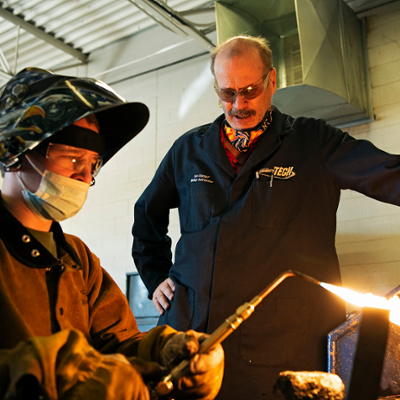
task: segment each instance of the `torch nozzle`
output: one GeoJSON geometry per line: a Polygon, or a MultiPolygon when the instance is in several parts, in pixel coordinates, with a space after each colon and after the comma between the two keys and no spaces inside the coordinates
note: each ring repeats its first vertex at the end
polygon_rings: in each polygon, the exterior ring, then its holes
{"type": "Polygon", "coordinates": [[[310,276],[300,272],[296,271],[292,271],[295,275],[304,280],[317,285],[320,285],[322,282],[310,276]]]}

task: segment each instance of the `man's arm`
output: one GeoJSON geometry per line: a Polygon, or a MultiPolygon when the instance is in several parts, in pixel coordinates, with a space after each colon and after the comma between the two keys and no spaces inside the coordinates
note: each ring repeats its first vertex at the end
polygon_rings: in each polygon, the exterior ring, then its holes
{"type": "Polygon", "coordinates": [[[378,148],[368,140],[360,139],[355,139],[346,133],[327,124],[323,121],[319,119],[319,138],[321,146],[321,152],[325,166],[336,186],[342,189],[351,189],[383,202],[400,205],[400,156],[388,153],[378,148]]]}
{"type": "Polygon", "coordinates": [[[168,231],[170,209],[178,207],[179,197],[175,184],[174,173],[174,148],[172,148],[161,163],[153,179],[135,204],[134,213],[134,221],[132,232],[134,238],[132,250],[132,255],[138,271],[157,310],[161,315],[169,306],[169,301],[173,299],[174,284],[169,277],[169,271],[172,265],[171,238],[167,235],[168,231]]]}
{"type": "MultiPolygon", "coordinates": [[[[202,334],[195,332],[180,333],[167,326],[154,328],[139,341],[134,340],[132,348],[125,346],[125,351],[133,350],[136,356],[127,358],[121,354],[104,355],[94,349],[80,331],[66,329],[49,336],[31,338],[24,342],[20,342],[15,348],[5,351],[0,349],[0,390],[1,398],[25,399],[54,398],[80,398],[90,400],[107,400],[115,397],[121,400],[149,399],[149,389],[146,385],[151,381],[157,383],[181,357],[187,358],[197,353],[202,334]]],[[[190,364],[190,369],[178,382],[174,394],[175,398],[196,399],[213,399],[220,389],[223,373],[223,351],[221,345],[217,345],[208,352],[193,357],[190,364]]]]}
{"type": "MultiPolygon", "coordinates": [[[[0,394],[10,391],[31,390],[31,383],[38,387],[48,380],[47,374],[63,377],[51,387],[47,385],[45,389],[60,393],[69,389],[78,397],[101,400],[95,389],[105,393],[102,387],[108,387],[111,392],[121,390],[127,395],[117,397],[123,399],[148,399],[147,389],[143,381],[147,382],[151,380],[156,382],[169,372],[169,365],[163,365],[163,354],[168,350],[168,360],[177,356],[186,348],[186,341],[172,339],[184,335],[167,326],[158,327],[147,333],[140,333],[126,298],[107,272],[100,267],[99,261],[79,239],[68,236],[73,242],[82,260],[85,251],[88,257],[83,263],[83,277],[87,284],[89,325],[90,333],[85,335],[80,331],[69,328],[71,321],[59,332],[49,336],[29,338],[10,350],[0,350],[0,394]],[[77,379],[81,365],[84,369],[93,364],[99,367],[99,372],[104,379],[96,379],[82,371],[82,379],[77,379]],[[113,382],[113,386],[109,386],[108,382],[113,382]],[[125,357],[129,358],[130,365],[125,357]]],[[[187,378],[182,378],[185,385],[180,385],[180,393],[184,398],[203,398],[203,389],[206,388],[206,397],[218,390],[222,379],[223,365],[223,357],[222,348],[216,348],[205,358],[199,357],[200,367],[205,361],[207,365],[206,371],[195,366],[187,378]],[[186,396],[187,393],[193,393],[193,397],[186,396]]],[[[190,351],[183,354],[186,357],[194,353],[190,351]]],[[[199,337],[195,334],[193,339],[195,344],[199,337]]],[[[93,370],[93,377],[98,373],[93,370]]]]}
{"type": "MultiPolygon", "coordinates": [[[[213,399],[218,392],[221,385],[224,367],[223,360],[223,351],[220,345],[216,346],[206,353],[195,356],[199,348],[199,343],[204,335],[196,332],[178,332],[174,329],[166,325],[157,327],[145,333],[139,332],[133,315],[126,298],[108,273],[100,267],[98,258],[89,252],[90,266],[90,271],[88,279],[88,295],[90,322],[90,332],[91,344],[104,355],[123,354],[134,367],[133,375],[139,373],[146,384],[151,381],[156,382],[169,373],[171,366],[182,359],[195,355],[192,362],[190,371],[178,381],[176,387],[177,391],[173,393],[175,398],[194,399],[213,399]]],[[[118,366],[125,369],[124,365],[118,362],[118,366]]],[[[138,389],[142,391],[143,387],[139,384],[138,389]]],[[[138,399],[146,398],[139,394],[138,399]]]]}

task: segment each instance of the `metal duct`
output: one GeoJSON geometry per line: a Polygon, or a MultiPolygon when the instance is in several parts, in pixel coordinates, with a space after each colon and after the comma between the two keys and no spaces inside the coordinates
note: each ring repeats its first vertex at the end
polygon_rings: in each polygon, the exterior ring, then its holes
{"type": "Polygon", "coordinates": [[[273,98],[273,103],[282,111],[295,117],[302,116],[321,118],[336,126],[346,126],[373,121],[373,115],[370,95],[369,72],[366,51],[366,37],[364,23],[358,19],[353,11],[341,0],[216,0],[215,6],[216,10],[217,32],[219,43],[232,36],[243,34],[266,37],[270,42],[278,79],[278,88],[273,98]]]}

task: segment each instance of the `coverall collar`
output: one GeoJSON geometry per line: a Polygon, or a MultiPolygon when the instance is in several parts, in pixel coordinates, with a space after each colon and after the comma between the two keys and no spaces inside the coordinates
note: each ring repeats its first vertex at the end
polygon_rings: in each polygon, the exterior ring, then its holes
{"type": "MultiPolygon", "coordinates": [[[[24,265],[33,268],[51,268],[58,265],[60,261],[56,258],[26,229],[5,207],[1,198],[0,192],[0,236],[11,255],[24,265]]],[[[81,263],[76,253],[70,244],[67,242],[59,223],[53,222],[51,230],[54,234],[54,238],[57,244],[67,253],[71,256],[75,263],[81,266],[81,263]]]]}
{"type": "MultiPolygon", "coordinates": [[[[270,126],[264,134],[260,136],[255,147],[243,167],[239,175],[251,165],[255,165],[269,156],[281,145],[281,136],[286,134],[293,129],[284,114],[282,114],[275,106],[273,120],[270,126]]],[[[224,113],[216,119],[204,134],[199,146],[209,155],[211,159],[227,172],[232,178],[235,178],[236,174],[227,157],[219,136],[220,134],[221,125],[225,118],[224,113]]]]}

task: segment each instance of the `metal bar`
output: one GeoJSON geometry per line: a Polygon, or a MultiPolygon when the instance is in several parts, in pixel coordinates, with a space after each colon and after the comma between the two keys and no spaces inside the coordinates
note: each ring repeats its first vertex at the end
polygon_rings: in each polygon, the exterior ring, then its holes
{"type": "Polygon", "coordinates": [[[128,0],[153,19],[162,26],[183,37],[189,36],[204,46],[210,53],[216,46],[200,31],[194,26],[194,24],[184,18],[177,12],[165,4],[161,4],[154,0],[128,0]]]}
{"type": "Polygon", "coordinates": [[[19,26],[26,31],[32,34],[42,40],[50,44],[68,54],[78,59],[83,62],[87,62],[87,55],[67,44],[61,40],[56,38],[39,27],[35,27],[32,23],[25,20],[23,18],[12,13],[9,8],[0,7],[0,17],[4,18],[14,24],[19,26]]]}
{"type": "Polygon", "coordinates": [[[347,400],[377,400],[379,392],[382,371],[384,360],[389,327],[389,310],[368,307],[364,307],[362,313],[359,331],[357,346],[353,362],[350,383],[347,389],[347,400]]]}
{"type": "Polygon", "coordinates": [[[195,15],[202,14],[210,12],[214,13],[215,11],[215,6],[209,6],[211,7],[197,8],[189,10],[181,11],[178,13],[183,16],[190,15],[195,15]]]}
{"type": "Polygon", "coordinates": [[[17,72],[17,64],[18,60],[19,46],[20,30],[20,26],[18,24],[17,29],[16,45],[15,50],[14,67],[14,74],[18,73],[17,72]]]}
{"type": "Polygon", "coordinates": [[[55,68],[51,68],[51,72],[56,72],[61,71],[72,68],[77,67],[85,66],[88,64],[84,63],[75,63],[73,64],[66,64],[60,67],[55,68]]]}

